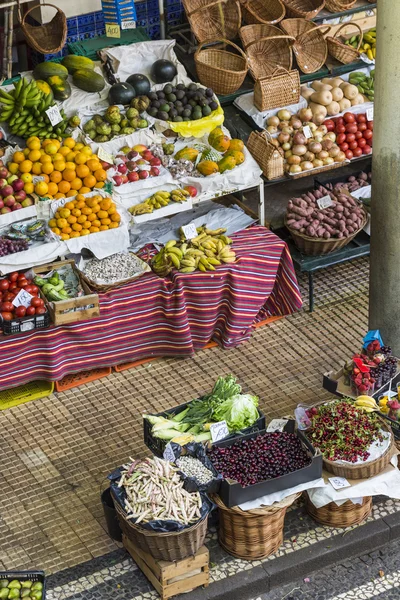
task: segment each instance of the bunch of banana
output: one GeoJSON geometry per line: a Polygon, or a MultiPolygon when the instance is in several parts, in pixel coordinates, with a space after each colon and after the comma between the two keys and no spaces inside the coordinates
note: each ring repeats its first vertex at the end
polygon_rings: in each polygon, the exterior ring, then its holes
{"type": "Polygon", "coordinates": [[[52,126],[49,118],[46,112],[54,103],[52,94],[46,94],[41,91],[35,80],[29,81],[22,77],[18,82],[14,83],[14,89],[8,92],[0,88],[0,121],[8,123],[12,134],[26,139],[32,136],[38,136],[40,139],[57,137],[60,140],[68,135],[64,133],[68,123],[66,116],[62,109],[59,111],[64,120],[55,126],[52,126]]]}
{"type": "Polygon", "coordinates": [[[147,199],[146,201],[143,202],[133,206],[128,209],[129,212],[133,215],[139,215],[152,213],[154,209],[154,207],[148,203],[147,199]]]}
{"type": "MultiPolygon", "coordinates": [[[[365,53],[370,60],[375,60],[376,54],[376,28],[372,28],[372,29],[364,33],[362,37],[362,41],[359,49],[361,53],[365,53]]],[[[355,35],[345,41],[345,44],[357,49],[360,41],[360,35],[355,35]]]]}
{"type": "Polygon", "coordinates": [[[379,411],[379,408],[374,398],[369,396],[363,395],[358,397],[357,398],[355,402],[355,406],[362,409],[364,411],[362,412],[371,413],[377,411],[379,411]]]}
{"type": "Polygon", "coordinates": [[[349,82],[357,87],[360,93],[364,95],[369,101],[374,102],[374,78],[375,70],[372,70],[369,76],[364,73],[360,72],[354,72],[350,74],[349,78],[349,82]]]}
{"type": "Polygon", "coordinates": [[[177,188],[177,189],[171,191],[161,191],[157,192],[142,202],[128,209],[131,214],[136,215],[152,213],[153,210],[161,208],[168,205],[172,201],[180,203],[181,202],[185,202],[190,194],[186,190],[177,188]]]}

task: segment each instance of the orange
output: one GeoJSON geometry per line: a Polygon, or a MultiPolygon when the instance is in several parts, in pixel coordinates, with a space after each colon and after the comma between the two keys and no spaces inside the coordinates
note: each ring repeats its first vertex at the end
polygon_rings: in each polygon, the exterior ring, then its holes
{"type": "Polygon", "coordinates": [[[101,205],[97,204],[96,205],[92,207],[92,211],[95,213],[98,213],[101,209],[100,210],[100,206],[101,205]]]}
{"type": "Polygon", "coordinates": [[[46,144],[45,149],[46,154],[50,155],[54,155],[56,154],[58,150],[58,146],[55,144],[55,140],[50,140],[52,141],[48,144],[46,144]]]}
{"type": "Polygon", "coordinates": [[[96,158],[90,158],[86,163],[90,171],[94,172],[97,170],[101,169],[101,165],[98,159],[96,158]]]}
{"type": "Polygon", "coordinates": [[[58,187],[56,183],[52,182],[51,181],[48,185],[48,193],[51,195],[55,195],[58,191],[58,187]]]}
{"type": "Polygon", "coordinates": [[[20,164],[16,163],[13,162],[8,164],[8,170],[13,174],[14,174],[18,173],[20,164]]]}
{"type": "Polygon", "coordinates": [[[86,194],[90,192],[92,190],[89,188],[84,186],[83,185],[81,189],[80,187],[80,191],[82,194],[86,194]]]}
{"type": "Polygon", "coordinates": [[[89,221],[87,220],[83,223],[82,224],[82,228],[85,229],[89,229],[92,225],[93,224],[89,221]]]}
{"type": "Polygon", "coordinates": [[[40,149],[41,145],[41,143],[38,137],[34,136],[30,136],[26,141],[27,148],[28,148],[31,150],[36,150],[40,149]]]}
{"type": "Polygon", "coordinates": [[[62,146],[59,150],[59,154],[64,157],[70,152],[70,149],[66,146],[62,146]]]}
{"type": "Polygon", "coordinates": [[[103,219],[108,218],[108,214],[107,211],[103,210],[98,210],[100,211],[96,211],[99,219],[103,219]]]}
{"type": "Polygon", "coordinates": [[[89,175],[85,177],[83,181],[84,181],[84,185],[87,187],[92,188],[95,186],[96,182],[96,178],[92,175],[89,175]]]}
{"type": "Polygon", "coordinates": [[[82,230],[82,226],[78,223],[76,223],[72,225],[72,229],[75,231],[80,232],[82,230]]]}
{"type": "Polygon", "coordinates": [[[53,163],[56,161],[60,160],[64,160],[64,158],[62,154],[59,153],[61,152],[58,152],[54,155],[52,155],[52,159],[53,163]]]}
{"type": "Polygon", "coordinates": [[[77,221],[80,225],[81,224],[85,223],[87,219],[86,215],[83,214],[77,217],[77,221]]]}
{"type": "Polygon", "coordinates": [[[65,195],[68,197],[74,197],[76,194],[76,190],[72,190],[72,189],[65,195]]]}
{"type": "MultiPolygon", "coordinates": [[[[51,162],[47,162],[42,165],[41,166],[42,173],[50,175],[54,170],[54,167],[52,163],[51,162]]],[[[40,165],[42,163],[35,163],[40,165]]]]}
{"type": "Polygon", "coordinates": [[[97,201],[95,197],[89,197],[91,198],[86,198],[86,205],[91,208],[97,204],[97,201]]]}
{"type": "Polygon", "coordinates": [[[105,218],[101,219],[101,224],[104,225],[110,225],[111,221],[112,220],[108,218],[105,218]]]}
{"type": "Polygon", "coordinates": [[[66,161],[73,162],[75,157],[77,153],[72,151],[71,151],[64,157],[66,161]]]}
{"type": "Polygon", "coordinates": [[[32,173],[36,175],[40,175],[42,172],[42,167],[43,165],[39,162],[37,162],[32,165],[32,173]]]}
{"type": "Polygon", "coordinates": [[[76,231],[72,231],[71,235],[70,233],[70,238],[76,238],[80,237],[80,233],[76,231]]]}
{"type": "Polygon", "coordinates": [[[101,225],[99,229],[101,230],[99,231],[104,231],[109,229],[108,225],[101,225]]]}
{"type": "Polygon", "coordinates": [[[65,197],[65,195],[63,193],[59,192],[56,195],[55,193],[54,199],[57,200],[65,197]]]}
{"type": "Polygon", "coordinates": [[[23,188],[26,193],[29,194],[33,193],[34,189],[34,184],[29,182],[30,183],[25,183],[24,188],[23,188]]]}
{"type": "Polygon", "coordinates": [[[97,182],[95,186],[95,188],[99,188],[99,189],[104,187],[105,183],[103,182],[97,182]]]}
{"type": "Polygon", "coordinates": [[[61,218],[63,218],[67,219],[70,215],[70,210],[64,207],[60,209],[58,211],[61,218]]]}
{"type": "Polygon", "coordinates": [[[80,164],[84,164],[88,160],[88,156],[82,152],[78,152],[75,157],[74,160],[77,165],[80,164]]]}
{"type": "Polygon", "coordinates": [[[56,228],[52,228],[52,230],[55,234],[60,235],[61,231],[58,227],[54,227],[56,228]]]}
{"type": "Polygon", "coordinates": [[[116,208],[115,204],[112,203],[110,207],[109,207],[107,211],[109,216],[115,213],[117,209],[116,208]]]}
{"type": "Polygon", "coordinates": [[[69,169],[74,171],[76,170],[76,166],[74,162],[68,161],[66,161],[65,166],[66,169],[69,169]]]}
{"type": "Polygon", "coordinates": [[[85,201],[83,200],[77,200],[76,203],[76,208],[80,210],[86,206],[85,201]]]}
{"type": "Polygon", "coordinates": [[[93,213],[92,209],[86,206],[84,206],[81,210],[82,214],[85,215],[89,215],[93,213]]]}
{"type": "Polygon", "coordinates": [[[32,168],[32,161],[28,160],[23,160],[19,165],[19,169],[21,173],[26,173],[31,172],[32,168]]]}
{"type": "Polygon", "coordinates": [[[81,191],[78,195],[77,193],[76,199],[77,201],[81,201],[85,202],[85,198],[82,194],[81,191]]]}
{"type": "Polygon", "coordinates": [[[94,226],[93,226],[89,228],[90,233],[92,233],[99,232],[99,228],[94,226]]]}
{"type": "Polygon", "coordinates": [[[47,183],[51,182],[50,181],[49,176],[46,174],[42,174],[41,177],[43,177],[43,181],[45,181],[47,183]]]}
{"type": "Polygon", "coordinates": [[[112,202],[110,198],[104,198],[100,203],[101,210],[106,211],[111,207],[112,202]]]}
{"type": "Polygon", "coordinates": [[[79,142],[80,143],[76,143],[74,147],[76,151],[80,151],[84,146],[84,144],[79,142]]]}
{"type": "Polygon", "coordinates": [[[40,196],[45,196],[48,192],[48,186],[46,182],[42,181],[40,182],[38,182],[35,186],[35,192],[40,196]]]}
{"type": "Polygon", "coordinates": [[[67,234],[63,233],[62,232],[60,236],[62,240],[66,240],[70,239],[70,236],[67,234]]]}
{"type": "Polygon", "coordinates": [[[73,224],[77,222],[77,217],[76,217],[72,215],[71,215],[67,217],[67,220],[69,224],[73,224]]]}
{"type": "Polygon", "coordinates": [[[82,180],[78,178],[76,178],[71,181],[71,189],[76,190],[80,190],[80,189],[82,186],[82,180]]]}
{"type": "Polygon", "coordinates": [[[71,137],[69,137],[65,139],[64,138],[63,145],[71,149],[75,147],[76,143],[74,139],[71,137]]]}
{"type": "MultiPolygon", "coordinates": [[[[54,171],[52,171],[50,175],[50,180],[55,183],[59,183],[62,179],[62,173],[56,170],[54,171]]],[[[42,166],[47,166],[45,165],[44,165],[42,166]]]]}
{"type": "Polygon", "coordinates": [[[63,175],[63,179],[68,182],[72,182],[76,177],[76,171],[68,168],[64,170],[63,175]]]}
{"type": "Polygon", "coordinates": [[[44,154],[40,157],[39,162],[43,164],[47,162],[51,163],[51,157],[49,155],[45,154],[44,154]]]}
{"type": "Polygon", "coordinates": [[[66,164],[63,158],[59,159],[61,160],[57,160],[53,161],[54,169],[58,171],[63,172],[66,167],[66,164]]]}
{"type": "Polygon", "coordinates": [[[27,158],[29,157],[30,150],[28,149],[30,148],[25,148],[23,151],[24,156],[27,158]]]}
{"type": "Polygon", "coordinates": [[[87,215],[87,220],[91,222],[95,220],[96,220],[97,217],[96,214],[92,213],[92,214],[87,215]]]}
{"type": "Polygon", "coordinates": [[[63,218],[58,218],[57,221],[57,226],[61,229],[68,226],[67,220],[63,218]]]}
{"type": "Polygon", "coordinates": [[[102,182],[106,180],[107,176],[107,174],[105,170],[101,168],[99,169],[98,169],[94,172],[94,176],[95,176],[97,181],[99,182],[100,181],[102,182]]]}
{"type": "Polygon", "coordinates": [[[25,156],[23,152],[22,151],[18,151],[14,153],[13,158],[13,162],[17,163],[21,163],[25,160],[25,156]]]}
{"type": "MultiPolygon", "coordinates": [[[[30,161],[31,160],[33,162],[39,161],[41,154],[40,150],[31,150],[28,156],[30,161]]],[[[16,162],[18,162],[17,160],[16,162]]]]}
{"type": "Polygon", "coordinates": [[[93,221],[92,222],[92,226],[99,228],[101,225],[101,221],[97,219],[93,221]]]}
{"type": "MultiPolygon", "coordinates": [[[[71,213],[74,217],[79,217],[81,215],[81,211],[77,208],[72,208],[71,213]]],[[[73,203],[69,203],[67,204],[71,204],[73,203]]]]}
{"type": "Polygon", "coordinates": [[[85,228],[84,227],[80,233],[81,236],[88,235],[90,234],[90,229],[85,228]]]}
{"type": "Polygon", "coordinates": [[[67,226],[68,227],[64,227],[61,231],[63,231],[61,232],[67,234],[71,234],[72,231],[71,227],[67,226]]]}
{"type": "Polygon", "coordinates": [[[76,170],[78,177],[82,178],[82,179],[88,175],[89,175],[90,171],[87,165],[85,164],[80,164],[82,165],[78,165],[76,170]]]}
{"type": "Polygon", "coordinates": [[[32,175],[29,173],[25,173],[21,175],[20,179],[25,183],[31,183],[32,181],[32,175]]]}
{"type": "Polygon", "coordinates": [[[70,184],[68,181],[62,180],[58,185],[59,192],[65,194],[70,191],[70,184]]]}
{"type": "Polygon", "coordinates": [[[64,208],[70,210],[71,212],[71,214],[73,214],[72,211],[75,207],[75,203],[72,201],[68,201],[64,206],[64,208]]]}
{"type": "Polygon", "coordinates": [[[48,223],[49,227],[52,228],[56,227],[57,225],[56,219],[50,219],[48,223]]]}
{"type": "Polygon", "coordinates": [[[117,228],[119,227],[119,223],[113,222],[111,222],[109,226],[109,229],[117,228]]]}
{"type": "Polygon", "coordinates": [[[94,155],[93,154],[92,150],[90,146],[86,145],[81,150],[81,152],[85,154],[90,157],[90,156],[94,155]]]}

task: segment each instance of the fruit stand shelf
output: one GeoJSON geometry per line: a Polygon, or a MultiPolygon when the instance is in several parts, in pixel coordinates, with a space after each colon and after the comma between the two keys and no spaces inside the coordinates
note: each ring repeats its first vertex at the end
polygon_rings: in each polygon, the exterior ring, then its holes
{"type": "Polygon", "coordinates": [[[371,3],[367,2],[364,0],[357,0],[357,2],[352,8],[335,13],[331,13],[324,8],[313,20],[315,22],[321,22],[324,20],[333,19],[354,14],[365,11],[370,11],[377,8],[377,2],[371,3]]]}

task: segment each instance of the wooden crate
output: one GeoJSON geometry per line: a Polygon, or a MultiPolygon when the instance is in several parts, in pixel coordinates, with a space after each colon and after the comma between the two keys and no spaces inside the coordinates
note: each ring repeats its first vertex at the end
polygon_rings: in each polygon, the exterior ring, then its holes
{"type": "Polygon", "coordinates": [[[79,270],[77,269],[73,260],[65,260],[39,266],[33,268],[35,275],[41,275],[58,268],[70,264],[75,272],[85,292],[85,295],[77,298],[73,298],[56,302],[50,301],[41,292],[41,295],[45,302],[47,308],[55,325],[64,325],[74,322],[78,322],[100,316],[99,299],[98,294],[93,293],[87,284],[80,276],[79,270]],[[68,310],[71,312],[63,312],[68,310]]]}
{"type": "Polygon", "coordinates": [[[191,591],[200,586],[208,587],[209,583],[209,553],[206,546],[202,546],[194,556],[175,562],[160,561],[156,560],[148,554],[139,549],[123,534],[123,545],[159,594],[162,600],[166,600],[176,595],[191,591]]]}

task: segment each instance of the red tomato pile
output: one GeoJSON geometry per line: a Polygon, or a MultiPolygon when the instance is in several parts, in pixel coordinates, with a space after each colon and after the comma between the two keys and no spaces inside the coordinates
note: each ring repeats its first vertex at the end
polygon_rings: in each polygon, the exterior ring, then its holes
{"type": "Polygon", "coordinates": [[[26,278],[23,273],[13,272],[4,278],[0,279],[0,296],[1,302],[0,306],[1,316],[4,320],[10,321],[12,319],[46,313],[44,300],[39,297],[39,287],[33,284],[32,280],[26,278]],[[26,308],[22,306],[15,307],[12,302],[22,288],[33,296],[30,306],[26,308]]]}
{"type": "Polygon", "coordinates": [[[368,155],[372,153],[373,125],[373,121],[368,121],[365,114],[355,114],[348,112],[341,117],[335,118],[324,122],[329,131],[333,131],[336,135],[336,142],[341,151],[345,153],[347,159],[351,160],[354,157],[359,157],[363,155],[368,155]]]}

